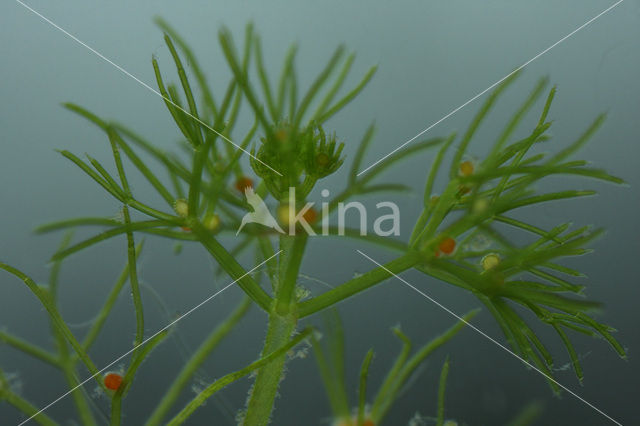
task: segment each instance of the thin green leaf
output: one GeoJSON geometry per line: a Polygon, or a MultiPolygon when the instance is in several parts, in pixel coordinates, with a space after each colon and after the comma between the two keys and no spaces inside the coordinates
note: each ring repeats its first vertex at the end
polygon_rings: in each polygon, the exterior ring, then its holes
{"type": "Polygon", "coordinates": [[[440,377],[438,391],[437,417],[436,424],[438,426],[444,426],[444,412],[446,385],[447,378],[449,370],[449,358],[447,357],[442,367],[440,377]]]}
{"type": "Polygon", "coordinates": [[[211,111],[215,119],[218,114],[216,105],[204,75],[195,56],[187,44],[168,23],[158,16],[154,21],[156,24],[176,42],[184,54],[200,86],[201,91],[205,104],[211,111]]]}
{"type": "Polygon", "coordinates": [[[558,285],[564,289],[574,292],[579,292],[585,287],[571,283],[565,280],[536,268],[532,268],[528,270],[531,273],[548,281],[558,285]]]}
{"type": "Polygon", "coordinates": [[[256,67],[258,71],[258,75],[261,84],[268,109],[274,122],[277,122],[279,118],[276,106],[273,98],[267,73],[265,67],[264,68],[262,49],[259,36],[255,36],[254,45],[255,43],[255,53],[256,67]]]}
{"type": "Polygon", "coordinates": [[[157,60],[153,57],[152,62],[158,87],[165,104],[176,124],[186,139],[192,143],[194,143],[194,137],[191,133],[193,129],[191,122],[185,120],[184,110],[179,104],[179,100],[169,93],[173,91],[170,86],[168,91],[164,84],[157,60]]]}
{"type": "Polygon", "coordinates": [[[28,342],[5,331],[0,330],[0,342],[6,344],[23,353],[53,366],[57,367],[59,366],[59,362],[54,354],[46,350],[28,342]]]}
{"type": "Polygon", "coordinates": [[[621,358],[626,359],[626,351],[622,345],[613,336],[609,331],[607,326],[601,324],[594,320],[590,317],[582,312],[579,312],[575,315],[586,324],[590,326],[606,339],[618,354],[621,358]]]}
{"type": "Polygon", "coordinates": [[[373,167],[370,168],[361,178],[358,182],[361,185],[363,185],[392,165],[398,161],[422,151],[434,147],[446,141],[441,138],[434,138],[414,144],[407,148],[396,152],[378,163],[373,167]]]}
{"type": "MultiPolygon", "coordinates": [[[[534,89],[521,106],[512,117],[492,148],[492,152],[488,157],[489,160],[495,157],[495,154],[499,153],[508,139],[513,133],[526,114],[531,108],[540,96],[548,83],[548,78],[541,78],[538,82],[534,89]]],[[[545,110],[542,111],[544,116],[548,110],[545,105],[545,110]]],[[[536,137],[532,137],[531,144],[532,144],[536,137]]],[[[540,124],[538,127],[543,127],[544,124],[540,124]]],[[[545,130],[540,130],[541,135],[545,130]]],[[[524,151],[523,149],[522,155],[524,155],[524,151]]],[[[516,163],[520,161],[517,159],[516,163]]]]}
{"type": "Polygon", "coordinates": [[[363,425],[364,419],[366,399],[366,391],[368,374],[370,365],[373,358],[374,353],[371,348],[367,353],[364,360],[361,368],[360,375],[358,397],[357,421],[357,425],[363,425]]]}
{"type": "Polygon", "coordinates": [[[175,199],[168,190],[148,167],[144,163],[136,153],[132,150],[114,128],[112,135],[118,147],[123,150],[125,154],[134,165],[142,174],[170,206],[173,206],[175,199]]]}
{"type": "Polygon", "coordinates": [[[247,76],[243,71],[237,58],[231,35],[228,30],[222,29],[219,33],[219,41],[225,56],[238,85],[241,87],[245,95],[255,114],[267,133],[267,137],[271,137],[271,127],[269,122],[265,115],[262,107],[258,101],[254,91],[249,82],[247,76]]]}
{"type": "MultiPolygon", "coordinates": [[[[52,261],[56,261],[61,260],[73,254],[113,237],[126,233],[128,228],[128,225],[121,225],[92,237],[61,251],[59,251],[52,257],[52,261]]],[[[161,226],[167,226],[166,222],[158,220],[151,220],[147,221],[135,222],[131,224],[131,231],[138,231],[161,226]]]]}
{"type": "Polygon", "coordinates": [[[285,58],[284,65],[282,72],[280,76],[278,87],[278,92],[277,96],[276,107],[277,119],[280,120],[283,112],[285,103],[287,86],[289,81],[290,76],[293,70],[295,56],[297,52],[297,47],[294,43],[288,50],[285,58]]]}
{"type": "Polygon", "coordinates": [[[533,196],[514,201],[499,212],[502,213],[522,207],[552,201],[575,198],[579,197],[592,196],[596,194],[596,191],[586,190],[568,190],[564,191],[561,191],[550,193],[533,196]]]}
{"type": "Polygon", "coordinates": [[[467,130],[464,134],[454,156],[451,166],[450,173],[450,178],[455,179],[458,174],[458,168],[470,142],[479,126],[486,116],[501,93],[516,79],[520,72],[514,72],[497,86],[496,90],[493,90],[472,121],[467,130]]]}
{"type": "Polygon", "coordinates": [[[557,164],[570,156],[577,151],[589,140],[590,140],[597,130],[601,127],[604,122],[606,118],[606,114],[602,114],[598,116],[576,141],[563,150],[562,150],[555,155],[549,160],[548,164],[557,164]]]}
{"type": "Polygon", "coordinates": [[[312,346],[317,364],[330,404],[332,410],[336,418],[346,418],[350,417],[350,409],[348,401],[346,397],[345,391],[338,386],[334,372],[327,360],[324,352],[319,342],[312,336],[312,346]]]}
{"type": "Polygon", "coordinates": [[[582,273],[574,269],[555,263],[549,262],[547,262],[540,265],[542,267],[550,269],[569,275],[577,277],[584,277],[586,276],[582,273]]]}
{"type": "Polygon", "coordinates": [[[341,71],[330,90],[329,90],[312,116],[311,121],[316,121],[326,110],[328,106],[334,98],[339,89],[341,88],[344,81],[350,70],[352,65],[355,58],[355,54],[350,54],[347,58],[343,66],[341,71]]]}
{"type": "Polygon", "coordinates": [[[201,145],[203,141],[200,125],[199,121],[200,121],[196,104],[188,79],[180,58],[171,39],[167,33],[164,38],[172,56],[177,69],[179,78],[185,94],[189,108],[190,113],[195,119],[192,124],[193,126],[193,134],[196,140],[194,141],[195,145],[201,145]]]}
{"type": "Polygon", "coordinates": [[[568,337],[564,332],[558,324],[552,323],[553,328],[554,328],[562,340],[566,348],[571,360],[571,363],[577,378],[582,383],[584,376],[583,370],[581,366],[579,358],[571,342],[568,337]]]}
{"type": "Polygon", "coordinates": [[[90,162],[94,167],[101,175],[113,189],[118,191],[120,193],[121,197],[126,198],[123,190],[117,183],[113,178],[107,171],[97,160],[90,156],[91,155],[86,154],[86,156],[90,162]]]}
{"type": "Polygon", "coordinates": [[[457,133],[452,133],[445,141],[438,152],[437,156],[434,160],[430,169],[424,192],[423,201],[424,205],[428,206],[430,201],[433,190],[434,183],[443,160],[446,153],[449,148],[454,141],[457,133]]]}
{"type": "Polygon", "coordinates": [[[497,215],[493,217],[495,221],[504,223],[527,231],[544,237],[548,240],[551,240],[560,243],[561,241],[555,236],[551,236],[548,232],[533,225],[520,221],[516,219],[501,215],[497,215]]]}
{"type": "Polygon", "coordinates": [[[401,331],[399,327],[392,328],[392,330],[397,337],[401,340],[403,344],[402,349],[396,358],[392,367],[387,374],[376,396],[372,405],[372,418],[378,418],[379,414],[379,408],[382,408],[390,391],[393,389],[395,381],[399,373],[404,366],[410,354],[412,346],[411,340],[401,331]]]}
{"type": "Polygon", "coordinates": [[[339,45],[325,67],[314,80],[309,89],[302,99],[295,115],[292,119],[293,128],[297,130],[306,112],[306,111],[315,96],[334,70],[344,53],[345,47],[341,45],[339,45]]]}
{"type": "Polygon", "coordinates": [[[122,223],[115,219],[107,218],[88,217],[86,218],[78,218],[63,220],[41,225],[35,228],[34,232],[41,234],[42,233],[46,233],[64,229],[73,228],[80,226],[109,226],[109,227],[122,225],[122,223]]]}
{"type": "Polygon", "coordinates": [[[371,79],[377,70],[377,66],[372,66],[357,86],[342,98],[317,119],[318,124],[321,124],[325,122],[343,108],[357,96],[364,88],[371,79]]]}
{"type": "Polygon", "coordinates": [[[122,196],[120,191],[118,187],[113,187],[103,178],[99,175],[75,155],[68,151],[67,150],[57,151],[66,158],[70,160],[75,164],[108,192],[115,198],[120,201],[124,203],[124,199],[122,196]]]}
{"type": "Polygon", "coordinates": [[[518,414],[515,418],[508,423],[508,426],[532,426],[536,420],[540,417],[544,409],[544,404],[539,401],[533,401],[525,406],[518,414]]]}
{"type": "Polygon", "coordinates": [[[363,157],[373,138],[375,131],[375,126],[373,122],[367,129],[362,139],[359,144],[353,160],[348,179],[349,185],[353,185],[357,179],[357,174],[359,169],[362,162],[363,157]]]}

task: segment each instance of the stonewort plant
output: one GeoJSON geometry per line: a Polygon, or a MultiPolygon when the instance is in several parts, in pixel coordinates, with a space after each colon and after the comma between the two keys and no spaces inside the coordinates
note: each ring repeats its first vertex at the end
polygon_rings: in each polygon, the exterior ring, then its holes
{"type": "MultiPolygon", "coordinates": [[[[487,98],[464,133],[417,141],[361,172],[362,161],[374,136],[373,124],[365,130],[346,172],[346,186],[326,204],[329,214],[342,202],[373,193],[405,191],[404,184],[374,182],[377,177],[395,163],[432,148],[436,152],[426,174],[422,211],[408,240],[362,233],[347,227],[342,236],[388,248],[397,257],[312,298],[300,284],[300,268],[310,236],[308,232],[280,233],[276,228],[248,222],[232,245],[224,246],[218,236],[238,232],[242,216],[253,210],[243,196],[249,188],[263,200],[296,213],[320,180],[345,168],[344,142],[327,128],[326,122],[350,103],[372,78],[377,68],[371,68],[353,89],[343,88],[355,58],[339,46],[306,90],[298,88],[295,63],[296,47],[290,47],[276,85],[272,83],[264,67],[261,43],[251,24],[247,26],[242,48],[238,50],[228,30],[222,29],[217,36],[232,77],[220,97],[215,97],[197,60],[185,41],[164,21],[157,20],[179,76],[179,84],[165,83],[156,57],[152,61],[158,88],[170,115],[181,132],[183,157],[164,151],[120,123],[105,120],[80,106],[68,102],[65,107],[102,129],[111,148],[117,174],[113,176],[101,162],[89,155],[84,159],[64,149],[61,153],[121,205],[121,217],[83,217],[46,224],[37,229],[42,233],[82,227],[100,228],[94,237],[74,242],[69,232],[52,258],[54,265],[48,285],[36,284],[27,274],[2,262],[0,268],[24,282],[48,313],[57,351],[52,353],[5,331],[0,331],[0,342],[61,371],[77,409],[75,419],[85,425],[121,423],[121,407],[145,359],[167,338],[170,327],[145,337],[145,312],[136,263],[143,246],[140,235],[160,236],[180,244],[200,244],[247,297],[226,320],[217,325],[186,361],[147,419],[147,425],[183,424],[211,397],[231,383],[251,375],[253,381],[245,407],[237,421],[248,426],[269,424],[288,355],[305,340],[311,344],[327,392],[336,425],[379,425],[411,376],[432,352],[446,343],[478,312],[474,310],[442,335],[413,352],[411,340],[398,329],[393,329],[403,346],[374,398],[367,399],[367,377],[374,350],[366,355],[360,375],[358,402],[350,404],[345,384],[341,322],[331,307],[411,268],[474,295],[498,323],[512,351],[546,375],[554,392],[560,392],[552,367],[554,357],[521,314],[529,310],[540,324],[553,328],[564,345],[579,382],[584,376],[571,336],[574,332],[604,338],[622,358],[626,352],[613,336],[613,328],[596,320],[592,313],[600,304],[583,298],[584,287],[570,280],[583,274],[561,263],[564,257],[588,254],[587,245],[603,232],[588,226],[573,229],[567,222],[548,230],[513,217],[518,209],[593,195],[592,190],[572,189],[542,193],[533,186],[547,176],[572,175],[620,184],[624,181],[573,157],[603,123],[604,116],[597,117],[575,141],[544,154],[533,148],[550,139],[548,115],[555,93],[545,78],[539,81],[499,134],[485,158],[469,161],[466,154],[477,130],[503,92],[515,81],[518,72],[503,81],[487,98]],[[63,259],[119,235],[126,240],[127,263],[88,331],[82,337],[71,331],[58,306],[58,273],[63,259]],[[253,304],[264,312],[266,331],[263,350],[252,364],[204,385],[186,406],[176,406],[200,367],[253,304]],[[135,338],[128,363],[120,372],[95,365],[91,350],[127,281],[130,287],[135,317],[135,338]],[[111,413],[99,413],[78,376],[84,367],[110,400],[111,413]],[[127,169],[132,167],[149,182],[165,204],[152,205],[131,190],[127,169]],[[241,106],[247,104],[254,116],[253,126],[244,134],[236,129],[241,106]],[[306,318],[324,312],[330,325],[321,332],[304,326],[306,318]],[[248,270],[236,260],[242,252],[255,250],[258,266],[248,270]],[[546,91],[546,98],[536,122],[529,123],[526,116],[546,91]],[[534,241],[523,245],[512,243],[512,232],[530,233],[534,241]],[[513,136],[518,126],[529,126],[529,135],[516,141],[513,136]],[[269,284],[262,286],[257,268],[265,265],[269,284]],[[480,236],[489,243],[479,248],[470,243],[480,236]],[[250,152],[250,172],[239,159],[250,152]],[[191,83],[195,80],[201,99],[196,101],[191,83]],[[292,188],[298,205],[287,205],[292,188]],[[185,59],[190,63],[189,76],[182,63],[185,59]],[[150,167],[143,157],[159,162],[150,167]],[[155,168],[162,168],[166,176],[156,175],[155,168]],[[446,185],[436,185],[444,176],[446,185]]],[[[0,398],[43,426],[59,423],[11,388],[5,374],[0,371],[0,398]]],[[[445,363],[441,375],[438,400],[434,414],[437,424],[444,425],[444,392],[449,363],[445,363]]],[[[304,220],[318,232],[317,211],[304,220]]]]}

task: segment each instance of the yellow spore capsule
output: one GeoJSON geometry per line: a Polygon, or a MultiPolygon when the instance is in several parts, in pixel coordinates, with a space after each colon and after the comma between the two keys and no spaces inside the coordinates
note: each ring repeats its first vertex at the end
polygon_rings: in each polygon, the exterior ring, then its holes
{"type": "Polygon", "coordinates": [[[489,270],[497,266],[500,262],[500,258],[498,254],[494,253],[491,253],[484,256],[481,261],[482,266],[485,271],[489,270]]]}
{"type": "Polygon", "coordinates": [[[471,175],[474,171],[474,165],[471,161],[467,160],[467,161],[462,162],[459,167],[459,171],[461,176],[466,177],[471,175]]]}
{"type": "Polygon", "coordinates": [[[288,229],[290,221],[290,214],[295,217],[295,212],[289,210],[292,210],[289,205],[290,204],[282,204],[278,207],[277,211],[277,215],[279,223],[286,229],[288,229]]]}
{"type": "Polygon", "coordinates": [[[474,214],[479,214],[483,213],[489,208],[490,204],[489,200],[485,198],[478,198],[473,204],[471,209],[474,214]]]}
{"type": "MultiPolygon", "coordinates": [[[[287,230],[290,224],[290,220],[296,217],[299,212],[292,207],[288,204],[281,204],[277,210],[277,215],[279,223],[287,230]]],[[[309,208],[303,213],[302,218],[307,224],[312,225],[317,221],[318,217],[318,213],[313,208],[309,208]]]]}
{"type": "Polygon", "coordinates": [[[188,208],[188,204],[186,200],[182,199],[177,199],[174,204],[174,209],[177,214],[181,217],[187,217],[189,213],[188,208]]]}
{"type": "Polygon", "coordinates": [[[205,217],[203,221],[203,225],[206,229],[210,231],[214,231],[218,229],[221,223],[221,221],[218,215],[216,214],[210,214],[205,217]]]}

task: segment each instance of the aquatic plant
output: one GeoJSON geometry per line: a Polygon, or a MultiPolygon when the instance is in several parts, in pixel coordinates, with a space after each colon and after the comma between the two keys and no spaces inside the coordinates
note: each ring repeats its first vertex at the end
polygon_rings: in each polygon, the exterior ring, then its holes
{"type": "MultiPolygon", "coordinates": [[[[344,369],[338,356],[328,357],[311,328],[299,329],[304,320],[411,268],[475,295],[495,318],[513,352],[545,374],[553,390],[560,391],[552,372],[553,355],[521,315],[522,307],[557,332],[565,347],[578,380],[584,375],[568,331],[604,337],[622,358],[626,352],[612,335],[613,329],[590,316],[599,305],[582,297],[583,287],[568,280],[583,274],[560,263],[563,257],[587,254],[587,245],[602,233],[587,226],[571,230],[569,222],[546,230],[511,216],[515,209],[592,195],[595,191],[571,189],[540,194],[533,186],[547,176],[572,175],[621,184],[622,180],[572,157],[599,128],[605,117],[600,115],[574,142],[553,153],[534,153],[532,148],[549,139],[547,118],[556,90],[550,89],[537,122],[526,137],[513,141],[514,132],[547,89],[547,79],[541,80],[509,120],[484,158],[471,163],[465,156],[477,130],[497,100],[519,74],[515,73],[494,89],[462,136],[436,137],[413,143],[360,173],[362,162],[374,135],[373,124],[366,129],[347,172],[347,186],[328,203],[327,213],[333,212],[340,203],[366,194],[404,191],[406,185],[371,182],[396,162],[430,149],[439,149],[426,175],[422,211],[408,241],[372,235],[360,235],[356,229],[347,229],[343,236],[386,247],[398,256],[321,294],[312,297],[299,285],[300,267],[309,238],[307,231],[287,234],[248,223],[235,247],[224,247],[217,235],[236,232],[241,223],[241,214],[252,211],[241,193],[255,182],[254,193],[291,211],[287,197],[292,187],[301,206],[320,180],[341,170],[346,160],[338,137],[327,130],[326,122],[358,96],[377,70],[373,66],[354,88],[339,96],[355,58],[340,46],[304,93],[298,88],[295,64],[296,46],[288,50],[277,84],[272,84],[264,66],[261,44],[251,25],[247,26],[244,45],[239,52],[228,30],[220,30],[219,41],[232,76],[221,98],[215,98],[191,49],[163,20],[159,22],[179,76],[179,85],[165,83],[156,58],[152,60],[158,87],[170,115],[183,136],[182,148],[189,161],[164,151],[120,123],[105,120],[78,105],[67,103],[65,107],[100,127],[107,135],[117,173],[114,177],[98,160],[88,155],[86,161],[67,150],[59,151],[122,205],[122,217],[80,217],[39,226],[38,233],[88,226],[105,228],[92,237],[73,243],[68,235],[52,259],[55,265],[48,285],[38,285],[23,272],[2,262],[0,268],[22,280],[47,310],[58,352],[53,354],[2,330],[1,341],[64,372],[82,424],[97,424],[96,413],[76,374],[81,362],[111,401],[110,424],[120,424],[122,403],[144,359],[167,337],[170,326],[151,336],[145,336],[145,313],[136,263],[142,245],[135,237],[140,234],[160,236],[176,242],[200,244],[247,296],[226,321],[218,325],[189,358],[148,419],[148,425],[183,423],[209,398],[230,383],[256,372],[242,420],[247,425],[269,424],[288,352],[305,339],[311,339],[336,418],[362,425],[380,422],[408,377],[431,352],[442,345],[471,319],[472,314],[411,356],[411,341],[397,328],[395,332],[405,345],[367,411],[366,382],[372,351],[364,358],[356,414],[352,415],[344,387],[344,369]],[[63,259],[121,234],[126,238],[127,264],[87,334],[80,341],[65,323],[57,304],[58,272],[63,259]],[[197,370],[253,303],[264,311],[267,328],[263,350],[256,361],[207,385],[178,412],[174,404],[197,370]],[[128,366],[114,383],[92,360],[90,349],[128,280],[135,310],[135,338],[128,366]],[[165,203],[159,206],[147,202],[132,191],[124,164],[126,159],[149,183],[165,203]],[[242,104],[249,106],[255,118],[252,128],[238,136],[236,126],[242,104]],[[537,238],[527,245],[515,245],[504,230],[505,225],[537,238]],[[252,249],[257,253],[258,265],[248,271],[236,260],[240,253],[252,249]],[[187,60],[203,100],[197,103],[182,57],[187,60]],[[156,160],[169,177],[163,180],[139,153],[156,160]],[[265,264],[270,285],[265,288],[254,273],[265,264]],[[238,161],[245,153],[251,153],[250,166],[256,178],[238,161]],[[480,236],[490,243],[479,249],[470,243],[480,236]],[[435,196],[437,176],[447,179],[435,196]],[[451,148],[455,146],[449,167],[443,167],[451,148]],[[259,144],[249,148],[259,134],[259,144]],[[250,77],[255,69],[257,81],[250,77]]],[[[57,423],[10,389],[0,373],[0,397],[42,425],[57,423]]],[[[339,354],[340,339],[326,333],[339,354]]],[[[445,363],[440,388],[442,397],[448,368],[445,363]]],[[[439,402],[438,423],[444,422],[439,402]]]]}

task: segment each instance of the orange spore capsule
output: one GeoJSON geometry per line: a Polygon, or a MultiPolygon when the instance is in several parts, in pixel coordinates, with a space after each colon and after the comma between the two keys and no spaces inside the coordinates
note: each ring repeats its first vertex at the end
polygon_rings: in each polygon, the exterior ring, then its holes
{"type": "Polygon", "coordinates": [[[375,424],[372,419],[367,419],[361,424],[364,426],[375,426],[375,424]]]}
{"type": "Polygon", "coordinates": [[[440,242],[438,247],[440,251],[448,255],[452,253],[455,249],[456,243],[454,239],[449,237],[447,237],[440,242]]]}
{"type": "Polygon", "coordinates": [[[314,224],[316,222],[318,214],[317,213],[313,208],[309,208],[302,216],[305,221],[310,225],[314,224]]]}
{"type": "Polygon", "coordinates": [[[104,377],[104,384],[107,389],[115,391],[119,389],[119,388],[122,384],[123,380],[123,378],[120,374],[111,372],[107,373],[104,377]]]}
{"type": "Polygon", "coordinates": [[[242,176],[237,179],[235,183],[235,187],[239,192],[244,193],[245,189],[251,187],[253,187],[253,180],[245,176],[242,176]]]}
{"type": "Polygon", "coordinates": [[[466,177],[471,175],[474,171],[474,166],[472,162],[467,160],[467,161],[462,162],[459,167],[460,175],[466,177]]]}

